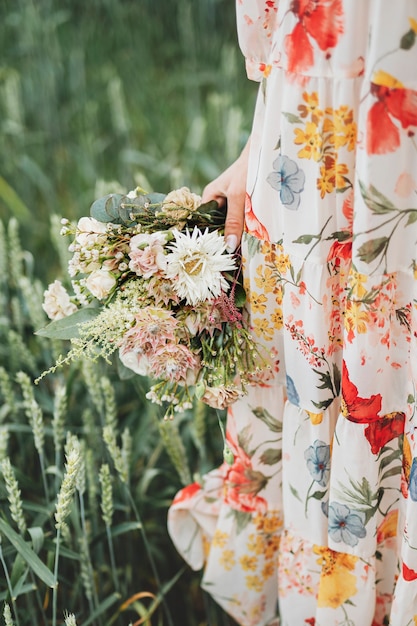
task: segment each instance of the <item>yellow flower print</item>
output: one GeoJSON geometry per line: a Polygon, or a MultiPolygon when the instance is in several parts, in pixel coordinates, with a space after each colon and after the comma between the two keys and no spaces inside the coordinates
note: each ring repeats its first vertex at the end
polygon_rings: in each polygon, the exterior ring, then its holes
{"type": "Polygon", "coordinates": [[[279,283],[274,291],[276,297],[275,298],[276,303],[279,305],[281,305],[283,300],[283,292],[282,287],[279,283]]]}
{"type": "Polygon", "coordinates": [[[336,143],[335,141],[336,148],[346,146],[348,151],[353,151],[356,145],[357,135],[357,126],[355,122],[345,125],[341,134],[336,136],[336,143]]]}
{"type": "Polygon", "coordinates": [[[262,290],[265,293],[273,293],[277,283],[277,280],[273,273],[272,269],[267,267],[259,266],[256,271],[258,276],[255,278],[255,282],[258,288],[262,290]]]}
{"type": "Polygon", "coordinates": [[[223,550],[222,555],[219,560],[220,565],[227,571],[230,571],[236,564],[236,562],[234,558],[234,552],[231,550],[223,550]]]}
{"type": "Polygon", "coordinates": [[[284,327],[282,326],[284,325],[283,318],[283,313],[281,308],[276,308],[272,314],[271,315],[271,321],[274,326],[275,329],[279,330],[284,327]]]}
{"type": "Polygon", "coordinates": [[[269,515],[264,518],[263,525],[263,531],[267,534],[272,534],[280,530],[283,525],[283,521],[280,515],[269,515]]]}
{"type": "Polygon", "coordinates": [[[335,188],[339,190],[346,188],[347,183],[346,176],[350,173],[346,164],[337,162],[337,156],[335,153],[331,155],[327,155],[320,169],[321,178],[317,179],[317,186],[321,192],[321,196],[323,199],[326,193],[331,193],[335,188]]]}
{"type": "Polygon", "coordinates": [[[290,266],[290,262],[289,255],[285,254],[281,254],[276,257],[275,261],[275,265],[277,268],[280,274],[285,274],[287,270],[290,266]]]}
{"type": "Polygon", "coordinates": [[[317,179],[317,188],[319,189],[322,200],[326,194],[328,194],[334,191],[335,187],[335,181],[334,172],[330,169],[327,168],[326,163],[320,167],[320,178],[317,179]]]}
{"type": "Polygon", "coordinates": [[[417,626],[417,615],[415,615],[413,616],[414,626],[417,626]]]}
{"type": "Polygon", "coordinates": [[[317,162],[321,157],[322,138],[318,130],[318,128],[316,124],[312,122],[307,122],[304,130],[298,128],[294,129],[295,136],[294,143],[297,145],[305,145],[298,153],[298,157],[301,158],[313,159],[317,162]]]}
{"type": "Polygon", "coordinates": [[[269,562],[264,565],[264,566],[262,570],[262,576],[264,580],[268,580],[267,579],[272,577],[274,574],[276,570],[276,564],[273,562],[269,562]]]}
{"type": "Polygon", "coordinates": [[[411,30],[417,35],[417,20],[412,17],[408,17],[411,30]]]}
{"type": "Polygon", "coordinates": [[[265,313],[267,299],[265,295],[252,292],[250,298],[252,310],[255,313],[261,313],[261,314],[265,313]]]}
{"type": "Polygon", "coordinates": [[[253,575],[250,575],[246,576],[246,586],[249,590],[253,590],[257,592],[261,592],[263,588],[263,583],[262,579],[258,576],[253,575]]]}
{"type": "Polygon", "coordinates": [[[345,312],[345,316],[344,321],[345,329],[351,333],[355,331],[360,334],[365,334],[367,331],[367,325],[369,321],[369,314],[365,311],[361,310],[361,303],[355,302],[349,302],[345,312]]]}
{"type": "Polygon", "coordinates": [[[312,425],[318,425],[322,423],[323,417],[323,413],[314,413],[306,410],[307,415],[308,414],[310,421],[312,425]]]}
{"type": "Polygon", "coordinates": [[[264,550],[265,543],[263,538],[259,535],[251,534],[248,538],[247,547],[249,551],[253,552],[258,555],[259,555],[263,554],[264,550]]]}
{"type": "Polygon", "coordinates": [[[367,276],[358,272],[352,269],[349,274],[349,278],[348,280],[350,289],[354,297],[358,299],[362,299],[367,292],[366,288],[365,288],[364,284],[367,280],[367,276]]]}
{"type": "Polygon", "coordinates": [[[311,117],[311,121],[317,124],[323,116],[323,111],[318,107],[319,101],[317,92],[313,92],[309,94],[305,91],[302,96],[305,103],[298,106],[298,109],[302,118],[311,117]]]}
{"type": "Polygon", "coordinates": [[[357,593],[356,576],[350,572],[354,570],[358,557],[343,553],[336,552],[326,547],[314,546],[313,551],[320,556],[316,561],[322,568],[319,586],[318,598],[317,603],[319,607],[337,608],[357,593]]]}
{"type": "Polygon", "coordinates": [[[222,548],[226,545],[229,538],[229,534],[225,532],[221,532],[218,528],[213,535],[212,544],[213,547],[217,547],[222,548]]]}
{"type": "Polygon", "coordinates": [[[267,319],[255,319],[253,323],[254,331],[257,336],[262,338],[268,341],[272,340],[274,331],[272,327],[269,326],[267,319]]]}
{"type": "Polygon", "coordinates": [[[258,563],[257,557],[253,556],[243,555],[239,560],[241,567],[244,571],[256,571],[258,563]]]}
{"type": "Polygon", "coordinates": [[[265,559],[269,560],[273,558],[274,558],[275,555],[279,548],[280,541],[280,537],[276,535],[271,535],[273,536],[270,536],[264,547],[264,553],[265,559]]]}

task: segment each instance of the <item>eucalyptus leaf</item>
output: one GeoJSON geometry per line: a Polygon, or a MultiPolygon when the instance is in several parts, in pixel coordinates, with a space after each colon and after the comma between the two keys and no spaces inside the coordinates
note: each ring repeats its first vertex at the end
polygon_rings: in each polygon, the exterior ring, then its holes
{"type": "Polygon", "coordinates": [[[54,339],[68,340],[79,336],[79,326],[86,322],[93,320],[100,312],[100,308],[90,307],[85,307],[68,316],[58,320],[54,320],[45,327],[36,331],[35,334],[39,336],[54,339]]]}
{"type": "Polygon", "coordinates": [[[0,518],[0,531],[10,542],[37,576],[50,588],[54,588],[56,584],[55,579],[53,574],[43,562],[39,558],[31,547],[23,540],[21,536],[12,529],[4,520],[0,518]]]}
{"type": "Polygon", "coordinates": [[[90,216],[101,222],[107,223],[109,222],[118,224],[122,222],[119,215],[119,209],[123,201],[128,199],[125,195],[119,194],[110,194],[94,201],[90,208],[90,216]]]}

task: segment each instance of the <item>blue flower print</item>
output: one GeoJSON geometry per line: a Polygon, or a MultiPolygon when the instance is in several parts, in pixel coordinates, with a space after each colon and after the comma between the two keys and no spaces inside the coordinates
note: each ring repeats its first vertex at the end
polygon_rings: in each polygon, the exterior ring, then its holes
{"type": "Polygon", "coordinates": [[[322,487],[326,487],[330,474],[330,446],[319,440],[317,440],[305,451],[304,456],[307,463],[307,467],[314,481],[315,481],[322,487]]]}
{"type": "Polygon", "coordinates": [[[291,210],[297,210],[300,203],[300,193],[304,190],[305,175],[303,171],[299,169],[295,161],[284,155],[280,155],[273,163],[274,171],[267,176],[267,182],[280,193],[280,199],[284,206],[291,210]]]}
{"type": "Polygon", "coordinates": [[[409,480],[409,495],[411,500],[413,501],[417,501],[417,458],[414,458],[412,463],[409,480]]]}
{"type": "Polygon", "coordinates": [[[352,547],[357,545],[360,538],[366,537],[366,530],[364,525],[365,517],[364,513],[360,511],[351,512],[348,506],[333,501],[329,506],[328,524],[329,522],[328,532],[332,540],[338,543],[342,542],[352,547]]]}
{"type": "Polygon", "coordinates": [[[289,375],[286,375],[286,387],[288,400],[293,404],[297,406],[299,406],[299,396],[297,391],[295,387],[294,381],[292,379],[289,375]]]}

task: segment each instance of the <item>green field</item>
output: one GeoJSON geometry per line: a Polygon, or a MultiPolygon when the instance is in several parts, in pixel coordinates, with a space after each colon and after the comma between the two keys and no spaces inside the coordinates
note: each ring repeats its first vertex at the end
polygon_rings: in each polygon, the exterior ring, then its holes
{"type": "Polygon", "coordinates": [[[216,414],[200,406],[171,423],[162,421],[157,409],[144,399],[148,382],[140,377],[121,382],[114,366],[86,363],[62,368],[35,385],[31,382],[68,347],[64,342],[44,339],[33,334],[48,321],[41,307],[44,288],[57,277],[66,282],[67,241],[59,235],[61,216],[73,220],[87,214],[93,199],[107,192],[140,187],[165,192],[185,184],[197,193],[237,156],[249,133],[256,88],[245,79],[244,63],[237,43],[233,0],[4,0],[0,5],[0,122],[3,136],[0,145],[0,458],[3,476],[0,480],[0,624],[22,626],[66,624],[70,626],[126,626],[141,623],[154,626],[224,626],[233,624],[199,588],[200,573],[189,572],[175,551],[166,532],[166,510],[178,488],[221,462],[222,444],[216,414]],[[77,483],[70,488],[72,450],[78,450],[77,483]]]}

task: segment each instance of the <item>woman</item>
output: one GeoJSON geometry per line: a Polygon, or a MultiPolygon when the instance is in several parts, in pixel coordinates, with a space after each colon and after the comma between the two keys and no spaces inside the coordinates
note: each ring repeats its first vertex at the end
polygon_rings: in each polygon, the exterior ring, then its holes
{"type": "Polygon", "coordinates": [[[261,82],[251,138],[238,160],[205,189],[203,200],[228,201],[226,235],[231,250],[241,242],[251,326],[256,339],[266,345],[274,357],[273,377],[258,382],[228,413],[228,439],[235,459],[178,494],[170,511],[169,528],[177,547],[195,569],[205,564],[203,586],[242,626],[271,625],[279,614],[281,626],[319,625],[404,626],[417,624],[417,444],[416,439],[417,323],[417,1],[391,3],[384,0],[237,0],[239,38],[250,78],[261,82]]]}

